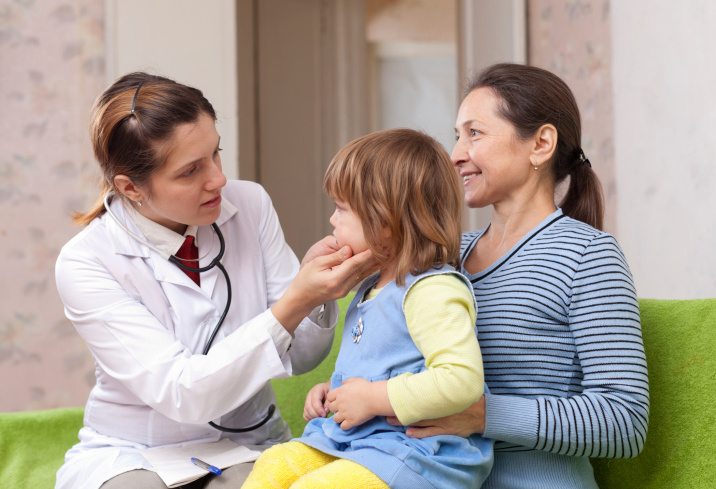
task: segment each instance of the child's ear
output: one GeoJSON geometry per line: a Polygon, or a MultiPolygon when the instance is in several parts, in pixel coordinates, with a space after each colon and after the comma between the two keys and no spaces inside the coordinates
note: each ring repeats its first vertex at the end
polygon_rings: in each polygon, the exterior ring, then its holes
{"type": "Polygon", "coordinates": [[[381,233],[382,241],[385,246],[387,246],[390,241],[392,234],[389,227],[387,225],[383,225],[382,228],[381,233]]]}

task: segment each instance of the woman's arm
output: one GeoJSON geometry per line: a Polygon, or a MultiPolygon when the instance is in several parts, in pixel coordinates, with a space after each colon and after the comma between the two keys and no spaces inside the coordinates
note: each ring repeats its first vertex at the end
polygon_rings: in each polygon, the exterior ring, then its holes
{"type": "MultiPolygon", "coordinates": [[[[638,303],[632,277],[622,252],[613,237],[604,234],[594,238],[586,249],[574,277],[569,314],[570,328],[575,338],[576,358],[583,370],[582,394],[570,397],[541,397],[536,399],[490,394],[485,395],[485,436],[540,450],[567,455],[612,458],[627,458],[636,456],[643,448],[647,432],[649,413],[649,395],[647,371],[641,333],[638,303]]],[[[427,421],[418,424],[423,427],[410,429],[409,436],[422,437],[468,429],[470,425],[479,424],[482,414],[473,409],[473,413],[464,413],[461,420],[452,419],[427,421]]]]}
{"type": "Polygon", "coordinates": [[[569,321],[576,348],[576,360],[581,364],[583,393],[570,397],[542,397],[535,400],[486,394],[486,436],[549,452],[574,456],[628,458],[636,456],[643,448],[647,432],[649,413],[649,392],[646,362],[641,333],[638,303],[632,277],[622,252],[612,236],[603,233],[592,240],[584,252],[572,282],[572,295],[569,311],[569,321]]]}

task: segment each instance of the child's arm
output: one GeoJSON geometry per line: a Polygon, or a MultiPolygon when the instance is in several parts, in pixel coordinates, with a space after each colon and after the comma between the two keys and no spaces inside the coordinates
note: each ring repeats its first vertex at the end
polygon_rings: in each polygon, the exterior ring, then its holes
{"type": "Polygon", "coordinates": [[[352,378],[345,381],[344,385],[329,392],[327,398],[330,410],[337,413],[334,417],[343,429],[348,429],[379,415],[396,416],[405,425],[421,420],[437,418],[460,412],[480,399],[484,389],[484,377],[481,356],[474,329],[475,315],[472,293],[459,278],[449,275],[438,275],[423,279],[413,286],[406,297],[405,310],[408,329],[416,345],[425,358],[427,370],[416,375],[406,374],[384,381],[370,383],[366,379],[352,378]]]}
{"type": "Polygon", "coordinates": [[[345,430],[361,424],[378,415],[389,416],[395,416],[388,394],[388,381],[371,382],[363,378],[355,377],[344,381],[342,386],[332,390],[327,395],[327,407],[335,413],[333,419],[345,430]]]}
{"type": "Polygon", "coordinates": [[[426,370],[418,374],[406,374],[390,379],[387,386],[391,405],[402,424],[408,425],[417,421],[442,417],[460,412],[479,400],[484,391],[484,374],[480,350],[475,333],[475,321],[476,315],[472,293],[459,278],[452,275],[435,275],[421,280],[413,286],[407,295],[404,306],[409,331],[416,345],[425,358],[426,370]]]}
{"type": "Polygon", "coordinates": [[[325,417],[329,411],[327,405],[326,396],[332,386],[330,380],[328,381],[314,386],[307,395],[304,408],[303,418],[307,421],[319,417],[325,417]]]}

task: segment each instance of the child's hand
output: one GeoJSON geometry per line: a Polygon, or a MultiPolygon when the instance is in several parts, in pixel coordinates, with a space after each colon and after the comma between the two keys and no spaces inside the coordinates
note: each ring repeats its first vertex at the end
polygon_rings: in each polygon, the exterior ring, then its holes
{"type": "Polygon", "coordinates": [[[346,430],[363,423],[378,415],[390,415],[394,413],[389,401],[387,390],[387,381],[371,382],[362,378],[349,378],[343,382],[342,386],[329,391],[326,397],[330,411],[335,413],[333,419],[338,423],[342,429],[346,430]]]}
{"type": "Polygon", "coordinates": [[[329,381],[317,385],[312,388],[307,395],[304,408],[303,418],[307,421],[319,417],[325,417],[329,411],[326,396],[331,387],[331,382],[329,381]]]}

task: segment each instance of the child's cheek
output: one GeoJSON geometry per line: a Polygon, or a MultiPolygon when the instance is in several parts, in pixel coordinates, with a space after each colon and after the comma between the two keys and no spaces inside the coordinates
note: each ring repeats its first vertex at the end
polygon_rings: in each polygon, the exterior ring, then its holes
{"type": "Polygon", "coordinates": [[[360,253],[369,249],[367,243],[362,239],[360,240],[353,240],[355,241],[351,246],[351,250],[352,248],[354,254],[356,254],[360,253]]]}

